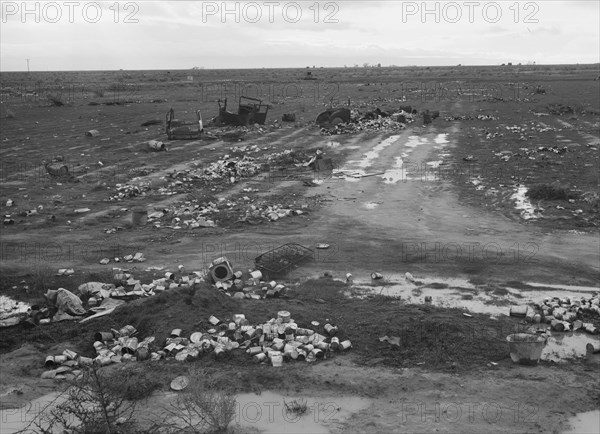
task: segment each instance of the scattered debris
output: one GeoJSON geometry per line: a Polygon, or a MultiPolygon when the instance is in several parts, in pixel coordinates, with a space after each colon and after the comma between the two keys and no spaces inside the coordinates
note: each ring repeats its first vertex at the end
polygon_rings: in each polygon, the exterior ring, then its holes
{"type": "Polygon", "coordinates": [[[160,141],[154,140],[152,140],[148,142],[149,148],[153,151],[166,151],[166,147],[164,143],[160,141]]]}
{"type": "Polygon", "coordinates": [[[511,306],[509,315],[514,316],[523,317],[527,321],[531,323],[539,323],[543,322],[550,325],[551,330],[560,332],[565,331],[576,331],[581,330],[591,334],[595,334],[599,333],[599,329],[591,322],[584,322],[587,318],[600,316],[600,295],[596,295],[588,298],[582,297],[578,300],[571,300],[570,298],[548,297],[541,302],[530,306],[511,306]]]}
{"type": "Polygon", "coordinates": [[[99,131],[94,129],[87,131],[85,135],[89,137],[96,137],[100,135],[99,131]]]}

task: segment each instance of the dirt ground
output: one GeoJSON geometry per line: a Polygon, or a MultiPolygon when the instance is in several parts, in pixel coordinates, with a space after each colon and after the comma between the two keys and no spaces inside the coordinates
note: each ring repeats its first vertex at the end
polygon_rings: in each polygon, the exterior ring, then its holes
{"type": "MultiPolygon", "coordinates": [[[[511,363],[505,336],[524,325],[514,318],[476,313],[466,318],[460,310],[420,304],[379,294],[351,299],[352,285],[344,283],[346,272],[365,282],[374,270],[388,276],[409,272],[418,279],[461,279],[477,286],[476,291],[498,293],[530,283],[600,287],[598,179],[600,135],[598,66],[569,66],[323,69],[314,71],[317,81],[302,80],[305,70],[168,71],[2,74],[1,183],[2,214],[15,223],[2,226],[1,294],[31,303],[41,302],[45,289],[63,287],[72,291],[86,281],[112,281],[112,267],[126,268],[145,283],[183,265],[187,271],[204,270],[215,257],[226,255],[238,270],[249,270],[258,254],[290,241],[312,248],[318,243],[329,243],[329,249],[316,251],[315,259],[281,279],[291,288],[283,299],[235,300],[204,284],[129,302],[112,314],[81,325],[69,321],[28,329],[18,325],[0,332],[0,408],[15,409],[62,386],[40,378],[45,355],[69,348],[93,357],[93,333],[133,323],[142,334],[162,341],[174,327],[189,333],[207,326],[210,314],[225,318],[243,312],[251,322],[266,321],[280,310],[288,310],[300,325],[332,320],[353,346],[349,352],[315,364],[287,364],[281,369],[252,364],[245,354],[233,354],[221,362],[206,358],[194,362],[225,388],[240,393],[272,390],[304,396],[365,397],[370,404],[341,423],[327,425],[333,432],[562,432],[573,414],[600,408],[597,357],[526,367],[511,363]],[[374,129],[353,134],[325,135],[313,120],[333,99],[364,112],[377,108],[393,111],[404,105],[441,112],[431,125],[424,125],[421,118],[399,130],[374,129]],[[191,204],[217,202],[216,227],[173,230],[171,222],[134,228],[130,210],[141,205],[151,212],[187,202],[191,204]],[[232,110],[242,89],[271,103],[266,125],[235,129],[211,126],[208,119],[217,114],[216,99],[226,97],[232,110]],[[210,181],[189,177],[184,170],[208,167],[225,155],[250,156],[266,170],[232,184],[227,176],[210,181]],[[172,106],[178,118],[192,120],[200,108],[206,127],[217,139],[166,141],[163,116],[172,106]],[[363,171],[372,176],[352,180],[296,168],[293,164],[307,161],[320,148],[338,170],[363,171]],[[569,198],[532,200],[529,208],[516,209],[518,186],[530,188],[540,184],[557,185],[570,191],[569,198]],[[242,219],[249,205],[280,204],[304,212],[275,221],[242,219]],[[60,155],[76,178],[70,181],[52,179],[41,165],[60,155]],[[147,184],[144,194],[112,200],[121,184],[147,184]],[[139,252],[148,259],[142,263],[98,263],[102,259],[139,252]],[[147,141],[164,140],[167,152],[150,152],[147,141]],[[399,347],[378,340],[384,335],[402,337],[399,347]],[[74,268],[73,276],[54,276],[58,268],[74,268]],[[283,113],[296,113],[296,123],[280,122],[283,113]],[[97,138],[84,135],[91,128],[99,131],[97,138]],[[142,127],[149,119],[162,122],[142,127]],[[329,270],[335,279],[322,277],[329,270]]],[[[160,378],[164,394],[171,379],[190,368],[185,363],[143,362],[143,368],[160,378]]]]}

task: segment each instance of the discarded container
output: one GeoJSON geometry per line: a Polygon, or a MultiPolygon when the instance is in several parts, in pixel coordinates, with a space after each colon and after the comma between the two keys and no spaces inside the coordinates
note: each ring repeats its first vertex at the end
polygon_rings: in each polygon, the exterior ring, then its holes
{"type": "Polygon", "coordinates": [[[211,315],[209,318],[209,322],[214,326],[215,326],[220,323],[220,320],[214,316],[211,315]]]}
{"type": "Polygon", "coordinates": [[[331,324],[326,324],[324,327],[325,331],[331,336],[335,336],[336,332],[337,334],[338,329],[336,326],[332,326],[331,324]]]}
{"type": "Polygon", "coordinates": [[[155,140],[150,140],[148,143],[150,149],[154,151],[161,151],[166,150],[166,148],[163,142],[155,140]]]}
{"type": "Polygon", "coordinates": [[[188,377],[186,376],[178,376],[180,377],[176,377],[171,383],[170,386],[172,390],[179,391],[184,389],[189,385],[190,381],[188,377]]]}
{"type": "Polygon", "coordinates": [[[586,350],[587,354],[596,354],[600,353],[600,343],[588,343],[586,346],[586,350]]]}
{"type": "Polygon", "coordinates": [[[371,272],[371,279],[374,280],[379,280],[383,278],[383,276],[382,274],[377,272],[373,272],[372,274],[371,272]]]}
{"type": "Polygon", "coordinates": [[[333,337],[331,338],[330,349],[334,351],[339,349],[340,347],[340,343],[339,338],[335,337],[333,337]]]}
{"type": "Polygon", "coordinates": [[[340,343],[340,348],[343,352],[344,351],[352,347],[350,340],[345,340],[340,343]]]}
{"type": "Polygon", "coordinates": [[[272,366],[275,367],[281,367],[283,363],[283,355],[280,353],[282,352],[276,351],[278,352],[273,352],[272,351],[270,359],[271,357],[272,366]]]}
{"type": "Polygon", "coordinates": [[[98,130],[93,129],[86,132],[85,135],[89,137],[95,137],[99,135],[100,134],[98,130]]]}
{"type": "Polygon", "coordinates": [[[522,305],[518,306],[511,306],[510,309],[510,316],[519,317],[525,317],[527,314],[528,310],[528,306],[526,305],[522,305]]]}
{"type": "Polygon", "coordinates": [[[552,330],[560,332],[565,330],[565,326],[563,322],[558,320],[559,319],[555,319],[551,321],[551,326],[552,330]]]}
{"type": "Polygon", "coordinates": [[[51,368],[55,366],[56,365],[55,361],[54,356],[50,355],[48,356],[47,356],[45,360],[44,365],[47,368],[51,368]]]}
{"type": "Polygon", "coordinates": [[[58,356],[54,356],[54,363],[58,365],[65,363],[68,359],[67,356],[63,355],[56,355],[58,356]]]}
{"type": "Polygon", "coordinates": [[[281,319],[283,323],[288,323],[290,320],[290,312],[286,311],[279,311],[278,314],[278,319],[281,319]]]}
{"type": "Polygon", "coordinates": [[[258,354],[262,352],[263,352],[261,347],[251,347],[246,350],[247,354],[254,355],[258,354]]]}
{"type": "Polygon", "coordinates": [[[182,330],[183,329],[173,329],[171,333],[170,337],[176,338],[181,336],[182,330]]]}
{"type": "Polygon", "coordinates": [[[112,333],[108,332],[98,332],[94,334],[94,338],[95,342],[101,342],[110,341],[114,339],[114,335],[112,333]]]}
{"type": "Polygon", "coordinates": [[[91,366],[93,363],[93,359],[88,357],[80,356],[78,360],[80,366],[91,366]]]}
{"type": "Polygon", "coordinates": [[[251,276],[254,280],[259,281],[263,278],[262,272],[258,270],[255,270],[250,273],[251,276]]]}
{"type": "Polygon", "coordinates": [[[75,360],[78,356],[79,355],[75,352],[67,349],[63,351],[63,355],[67,357],[68,360],[75,360]]]}
{"type": "Polygon", "coordinates": [[[214,282],[223,281],[227,281],[232,279],[234,273],[231,265],[226,257],[222,257],[213,261],[209,269],[210,276],[214,282]]]}
{"type": "Polygon", "coordinates": [[[263,362],[267,359],[267,355],[263,352],[259,352],[261,353],[256,354],[253,356],[253,360],[255,363],[259,363],[263,362]]]}
{"type": "Polygon", "coordinates": [[[148,212],[146,209],[138,208],[137,208],[132,210],[132,225],[135,226],[143,226],[147,224],[148,216],[148,212]]]}
{"type": "Polygon", "coordinates": [[[525,365],[536,365],[539,361],[543,349],[546,344],[546,337],[524,333],[518,333],[516,334],[512,334],[506,337],[509,344],[510,355],[513,362],[525,365]]]}
{"type": "Polygon", "coordinates": [[[127,325],[119,330],[118,332],[119,336],[123,337],[126,336],[131,336],[136,333],[136,328],[130,325],[127,325]]]}
{"type": "Polygon", "coordinates": [[[129,354],[134,355],[136,350],[138,347],[138,339],[134,337],[132,338],[127,338],[124,343],[123,346],[122,351],[121,349],[122,354],[129,354]]]}

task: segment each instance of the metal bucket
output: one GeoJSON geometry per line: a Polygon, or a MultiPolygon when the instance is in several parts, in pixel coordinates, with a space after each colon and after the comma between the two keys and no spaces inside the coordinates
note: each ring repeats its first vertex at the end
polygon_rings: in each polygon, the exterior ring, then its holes
{"type": "Polygon", "coordinates": [[[283,323],[288,323],[290,320],[290,312],[286,311],[279,311],[278,314],[278,318],[282,320],[283,323]]]}
{"type": "Polygon", "coordinates": [[[54,356],[50,355],[48,356],[47,356],[45,360],[44,365],[47,368],[52,368],[56,365],[54,356]]]}
{"type": "Polygon", "coordinates": [[[542,351],[546,344],[546,337],[525,333],[518,333],[516,334],[511,334],[506,338],[509,343],[510,355],[513,362],[525,365],[536,365],[539,361],[542,351]]]}

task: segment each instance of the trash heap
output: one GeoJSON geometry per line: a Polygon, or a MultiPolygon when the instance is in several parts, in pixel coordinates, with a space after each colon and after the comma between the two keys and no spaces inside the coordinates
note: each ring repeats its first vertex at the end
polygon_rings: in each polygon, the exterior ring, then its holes
{"type": "Polygon", "coordinates": [[[273,280],[268,282],[263,280],[263,275],[261,271],[257,270],[248,270],[247,274],[239,270],[235,271],[226,257],[221,257],[212,261],[209,268],[207,279],[221,292],[235,298],[260,300],[260,299],[281,297],[286,293],[288,288],[284,285],[273,280]]]}
{"type": "Polygon", "coordinates": [[[445,122],[446,121],[456,121],[477,120],[481,120],[485,121],[492,120],[498,120],[498,117],[492,115],[482,114],[478,114],[477,116],[469,115],[448,115],[444,117],[445,122]]]}
{"type": "Polygon", "coordinates": [[[118,183],[115,187],[116,193],[109,197],[109,201],[116,201],[145,195],[146,191],[150,190],[150,185],[147,183],[131,184],[133,183],[123,184],[118,183]]]}
{"type": "Polygon", "coordinates": [[[271,221],[276,221],[282,218],[298,215],[302,215],[304,211],[300,209],[294,209],[278,204],[275,205],[260,204],[256,205],[251,205],[249,209],[247,209],[244,216],[239,220],[244,221],[250,220],[253,218],[262,218],[271,221]]]}
{"type": "MultiPolygon", "coordinates": [[[[134,254],[126,255],[121,258],[119,257],[114,257],[113,260],[115,262],[126,262],[130,263],[135,262],[137,263],[146,261],[147,258],[143,255],[145,254],[141,252],[137,252],[134,254]]],[[[105,265],[109,263],[110,263],[111,258],[104,258],[99,261],[100,264],[105,265]]]]}
{"type": "Polygon", "coordinates": [[[540,303],[529,306],[513,306],[510,310],[510,316],[523,317],[529,322],[534,323],[539,323],[543,322],[550,325],[551,329],[558,332],[567,331],[585,331],[591,334],[598,334],[600,329],[591,322],[584,322],[584,317],[598,317],[600,320],[600,294],[588,298],[584,297],[578,300],[574,299],[554,297],[553,298],[547,297],[540,303]]]}
{"type": "Polygon", "coordinates": [[[404,129],[407,123],[412,123],[415,119],[413,114],[402,111],[386,117],[379,116],[375,119],[368,119],[364,118],[360,119],[353,118],[352,122],[341,123],[328,128],[321,128],[320,135],[333,136],[331,135],[350,134],[365,131],[372,131],[391,130],[404,129]]]}
{"type": "Polygon", "coordinates": [[[152,223],[155,228],[168,227],[175,229],[188,228],[193,229],[203,227],[216,227],[216,223],[205,216],[219,212],[216,204],[212,202],[200,204],[187,201],[186,202],[161,210],[153,212],[148,215],[148,221],[152,223]],[[169,219],[169,221],[162,222],[163,218],[169,219]]]}
{"type": "MultiPolygon", "coordinates": [[[[207,355],[217,358],[222,358],[227,354],[235,350],[244,351],[257,363],[269,363],[278,368],[285,361],[305,361],[310,363],[329,357],[335,352],[344,352],[352,347],[350,340],[339,340],[337,327],[327,323],[322,328],[322,334],[311,328],[302,328],[292,319],[288,311],[280,311],[277,316],[264,323],[251,326],[244,314],[235,314],[224,322],[211,315],[208,320],[208,328],[205,332],[197,331],[190,334],[189,338],[183,337],[181,329],[174,329],[161,347],[157,346],[155,337],[138,338],[136,329],[130,324],[118,330],[95,333],[93,345],[97,356],[93,358],[84,357],[71,350],[65,350],[61,355],[51,355],[46,358],[44,365],[51,370],[42,373],[42,378],[64,378],[65,374],[78,375],[77,367],[95,364],[102,366],[118,363],[149,360],[174,359],[178,361],[193,361],[207,355]]],[[[310,326],[318,327],[320,323],[313,321],[310,326]]]]}

